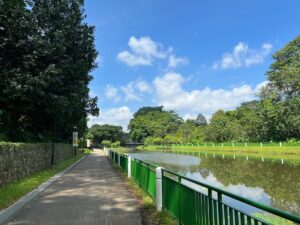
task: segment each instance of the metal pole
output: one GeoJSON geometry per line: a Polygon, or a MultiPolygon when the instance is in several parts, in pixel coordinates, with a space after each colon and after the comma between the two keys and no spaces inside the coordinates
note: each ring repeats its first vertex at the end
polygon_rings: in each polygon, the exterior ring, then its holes
{"type": "Polygon", "coordinates": [[[162,169],[161,167],[157,167],[156,170],[156,210],[160,212],[161,210],[162,212],[162,169]]]}

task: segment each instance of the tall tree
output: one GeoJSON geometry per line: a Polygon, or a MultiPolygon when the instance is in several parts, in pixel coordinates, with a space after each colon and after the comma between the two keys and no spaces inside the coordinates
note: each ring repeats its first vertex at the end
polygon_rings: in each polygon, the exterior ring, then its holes
{"type": "Polygon", "coordinates": [[[35,61],[37,56],[36,47],[38,47],[37,28],[36,24],[29,10],[23,0],[13,0],[9,1],[5,0],[0,0],[0,131],[6,140],[24,140],[30,138],[30,132],[26,132],[31,126],[30,112],[34,110],[33,103],[35,100],[32,93],[36,91],[37,86],[34,79],[32,79],[32,72],[36,66],[35,61]]]}
{"type": "MultiPolygon", "coordinates": [[[[5,64],[0,76],[8,77],[2,85],[6,87],[1,94],[1,120],[4,124],[4,129],[11,140],[18,140],[23,139],[10,132],[11,130],[22,131],[27,134],[31,134],[32,138],[38,140],[46,140],[51,132],[55,132],[61,141],[68,139],[74,126],[78,126],[81,136],[86,127],[86,119],[88,114],[97,115],[99,111],[96,104],[97,98],[90,98],[88,84],[92,78],[90,74],[91,70],[96,67],[95,61],[97,54],[94,44],[94,27],[88,25],[83,22],[85,18],[81,3],[77,0],[28,0],[29,7],[23,3],[19,8],[24,10],[26,15],[12,22],[8,18],[7,21],[11,23],[8,27],[12,30],[12,40],[19,43],[9,44],[13,46],[11,50],[4,52],[1,58],[9,57],[11,53],[20,53],[12,56],[12,64],[5,64]],[[18,31],[12,23],[23,28],[18,31]],[[19,51],[20,46],[24,48],[19,51]]],[[[8,50],[10,45],[4,45],[8,50]]],[[[11,14],[15,14],[13,8],[11,14]]],[[[1,11],[1,15],[7,13],[1,11]]],[[[4,1],[5,4],[11,1],[4,1]]]]}
{"type": "Polygon", "coordinates": [[[96,124],[89,128],[88,137],[89,138],[91,139],[93,144],[97,145],[101,144],[103,140],[107,140],[111,142],[117,142],[115,141],[123,142],[124,133],[121,126],[107,125],[109,124],[100,125],[96,124]]]}
{"type": "Polygon", "coordinates": [[[272,64],[267,74],[269,82],[269,85],[273,88],[278,91],[278,95],[281,99],[294,97],[300,95],[300,36],[297,37],[273,55],[274,62],[272,64]]]}
{"type": "Polygon", "coordinates": [[[143,107],[136,112],[133,119],[131,119],[128,127],[130,131],[130,136],[133,141],[143,142],[145,138],[150,136],[157,137],[164,137],[165,135],[175,133],[179,126],[183,121],[176,112],[172,111],[166,111],[161,107],[143,107]]]}
{"type": "Polygon", "coordinates": [[[195,121],[196,124],[200,126],[204,126],[207,125],[207,122],[205,117],[200,113],[199,113],[195,121]]]}

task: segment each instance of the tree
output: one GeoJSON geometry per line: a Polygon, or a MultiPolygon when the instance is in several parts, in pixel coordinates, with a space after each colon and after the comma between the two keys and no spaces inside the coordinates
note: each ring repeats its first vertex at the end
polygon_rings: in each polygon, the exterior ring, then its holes
{"type": "Polygon", "coordinates": [[[32,17],[23,0],[13,0],[9,1],[5,0],[0,0],[0,124],[1,122],[0,131],[8,140],[16,140],[14,139],[24,140],[31,137],[30,133],[26,133],[26,129],[30,126],[30,112],[35,109],[32,103],[35,99],[31,99],[32,95],[31,93],[35,91],[35,83],[31,80],[32,75],[31,73],[35,65],[35,59],[37,54],[35,51],[35,46],[38,46],[38,40],[36,35],[37,27],[32,17]]]}
{"type": "Polygon", "coordinates": [[[241,127],[241,131],[238,135],[237,139],[244,142],[251,141],[259,141],[260,137],[258,129],[258,113],[260,110],[260,102],[255,100],[255,101],[246,102],[241,104],[241,106],[236,109],[235,112],[235,118],[240,126],[241,127]]]}
{"type": "Polygon", "coordinates": [[[199,113],[195,121],[196,124],[200,126],[204,126],[207,125],[207,122],[205,117],[200,113],[199,113]]]}
{"type": "Polygon", "coordinates": [[[109,124],[100,125],[96,124],[89,128],[87,138],[91,139],[91,140],[94,145],[98,145],[101,144],[103,140],[109,140],[111,143],[116,142],[122,142],[123,140],[123,134],[124,134],[121,126],[107,125],[109,124]]]}
{"type": "Polygon", "coordinates": [[[297,37],[273,55],[273,59],[275,60],[272,64],[267,74],[269,82],[269,86],[277,91],[277,93],[280,99],[290,98],[295,97],[300,95],[300,36],[297,37]]]}
{"type": "Polygon", "coordinates": [[[131,119],[128,127],[130,131],[130,136],[133,141],[144,142],[145,138],[150,136],[155,137],[159,137],[163,138],[165,135],[175,133],[179,126],[183,121],[176,112],[172,111],[166,111],[161,107],[143,107],[137,111],[134,115],[133,119],[131,119]]]}
{"type": "Polygon", "coordinates": [[[267,74],[269,82],[267,86],[261,90],[260,95],[262,99],[258,117],[259,120],[258,127],[261,139],[265,140],[282,141],[293,138],[300,139],[299,124],[300,108],[299,104],[300,92],[300,35],[273,55],[274,62],[271,65],[267,74]]]}
{"type": "Polygon", "coordinates": [[[237,122],[234,119],[234,115],[233,117],[232,112],[230,113],[226,113],[222,110],[219,110],[213,114],[209,125],[205,130],[205,136],[206,140],[210,141],[219,142],[223,142],[233,140],[236,138],[239,132],[238,129],[240,129],[237,122]]]}
{"type": "Polygon", "coordinates": [[[196,122],[193,120],[187,119],[184,123],[179,126],[177,132],[177,136],[178,136],[186,143],[190,142],[191,137],[197,126],[196,122]]]}
{"type": "Polygon", "coordinates": [[[258,131],[260,135],[261,140],[268,141],[285,141],[293,138],[300,139],[300,96],[283,101],[273,102],[272,99],[267,99],[262,102],[261,108],[258,115],[258,131]]]}
{"type": "Polygon", "coordinates": [[[88,85],[92,77],[89,72],[96,67],[95,61],[97,54],[94,44],[94,27],[89,26],[83,22],[84,17],[82,6],[78,0],[37,0],[27,1],[29,5],[25,5],[23,1],[0,1],[1,7],[0,16],[4,29],[0,29],[4,38],[0,46],[1,74],[0,115],[0,120],[3,124],[1,132],[5,133],[9,140],[17,141],[34,140],[49,140],[50,136],[56,135],[58,140],[68,140],[74,126],[78,127],[80,137],[85,132],[88,114],[98,115],[97,98],[90,98],[88,85]]]}

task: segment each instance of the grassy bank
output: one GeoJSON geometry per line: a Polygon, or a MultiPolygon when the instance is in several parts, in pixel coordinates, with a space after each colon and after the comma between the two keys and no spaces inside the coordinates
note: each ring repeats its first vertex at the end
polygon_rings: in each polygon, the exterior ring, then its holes
{"type": "Polygon", "coordinates": [[[236,156],[247,157],[247,156],[257,158],[265,158],[276,159],[281,160],[281,159],[293,161],[300,162],[300,147],[276,147],[272,146],[258,147],[247,147],[235,146],[237,147],[227,146],[222,147],[216,146],[214,147],[210,146],[204,147],[206,146],[165,146],[167,147],[161,146],[141,146],[136,149],[147,151],[166,151],[179,152],[188,154],[192,154],[197,152],[204,153],[220,155],[232,156],[232,157],[236,156]]]}
{"type": "Polygon", "coordinates": [[[41,184],[46,181],[59,172],[65,169],[71,165],[84,156],[90,153],[90,151],[86,150],[85,149],[84,153],[80,154],[75,158],[70,159],[56,165],[51,169],[39,172],[35,174],[25,178],[18,181],[13,182],[5,186],[0,188],[0,210],[8,207],[41,184]]]}
{"type": "Polygon", "coordinates": [[[152,198],[133,181],[127,178],[127,177],[123,170],[118,167],[114,164],[114,168],[123,175],[123,177],[129,191],[138,199],[139,203],[140,211],[141,211],[142,223],[144,225],[162,225],[160,224],[169,225],[178,225],[178,221],[173,218],[170,214],[164,211],[162,212],[157,212],[156,209],[155,202],[152,198]]]}

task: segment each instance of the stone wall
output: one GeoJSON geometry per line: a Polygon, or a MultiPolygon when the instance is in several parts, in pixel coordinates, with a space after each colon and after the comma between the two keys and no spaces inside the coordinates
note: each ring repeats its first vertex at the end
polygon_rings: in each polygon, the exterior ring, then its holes
{"type": "MultiPolygon", "coordinates": [[[[51,157],[52,145],[49,143],[22,144],[18,143],[12,143],[0,142],[0,187],[6,184],[11,182],[31,175],[36,172],[51,168],[51,157]]],[[[66,144],[55,144],[55,158],[54,163],[56,164],[70,158],[74,156],[74,153],[72,145],[66,144]]]]}

